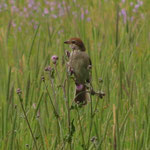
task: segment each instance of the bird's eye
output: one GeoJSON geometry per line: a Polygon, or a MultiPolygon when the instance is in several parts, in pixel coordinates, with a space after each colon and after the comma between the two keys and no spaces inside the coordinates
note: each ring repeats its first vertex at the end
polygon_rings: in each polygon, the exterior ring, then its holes
{"type": "Polygon", "coordinates": [[[75,44],[77,42],[74,40],[73,39],[72,44],[75,44]]]}

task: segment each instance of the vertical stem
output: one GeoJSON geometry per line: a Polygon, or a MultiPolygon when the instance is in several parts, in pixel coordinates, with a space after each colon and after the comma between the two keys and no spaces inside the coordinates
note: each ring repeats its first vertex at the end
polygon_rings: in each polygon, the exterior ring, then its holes
{"type": "Polygon", "coordinates": [[[92,98],[90,94],[91,103],[90,107],[91,111],[90,114],[91,112],[90,116],[90,120],[91,118],[90,123],[90,127],[88,141],[88,147],[86,148],[89,148],[90,140],[92,128],[93,122],[93,117],[94,117],[92,103],[92,98]]]}
{"type": "MultiPolygon", "coordinates": [[[[68,94],[66,104],[68,113],[67,111],[68,124],[68,126],[69,136],[71,132],[71,128],[70,121],[71,123],[70,118],[70,114],[69,101],[69,80],[67,80],[67,92],[68,94]]],[[[72,149],[71,143],[71,139],[69,143],[70,145],[70,150],[72,149]]]]}
{"type": "MultiPolygon", "coordinates": [[[[71,132],[71,127],[70,114],[69,99],[69,79],[67,74],[67,79],[65,80],[63,85],[61,85],[61,86],[63,90],[64,98],[66,103],[67,113],[68,127],[69,136],[71,132]],[[66,86],[66,80],[67,82],[67,91],[68,95],[66,97],[66,91],[65,86],[66,88],[65,84],[66,86]]],[[[61,82],[60,78],[57,68],[57,67],[55,64],[55,69],[58,76],[59,82],[60,84],[61,82]]],[[[71,140],[69,141],[70,149],[71,150],[72,150],[72,147],[71,140]]]]}
{"type": "MultiPolygon", "coordinates": [[[[53,108],[53,111],[55,116],[57,120],[57,127],[58,139],[60,138],[60,132],[59,119],[59,115],[54,105],[49,92],[45,82],[44,80],[44,84],[46,88],[50,101],[53,108]]],[[[55,91],[54,90],[54,92],[55,92],[55,91]]]]}
{"type": "Polygon", "coordinates": [[[10,18],[10,20],[8,24],[7,31],[6,38],[7,44],[8,42],[9,37],[11,26],[12,22],[12,18],[10,18]]]}
{"type": "Polygon", "coordinates": [[[13,122],[12,129],[11,140],[9,146],[10,146],[9,149],[12,150],[13,150],[14,140],[15,139],[14,136],[14,130],[16,126],[17,114],[17,109],[15,109],[13,122]]]}
{"type": "Polygon", "coordinates": [[[93,112],[93,116],[94,116],[97,110],[98,105],[100,100],[99,101],[99,97],[98,96],[96,103],[95,108],[93,112]]]}
{"type": "Polygon", "coordinates": [[[53,108],[53,111],[57,119],[59,116],[58,114],[53,103],[50,95],[46,84],[44,80],[44,84],[49,97],[51,104],[53,108]]]}
{"type": "MultiPolygon", "coordinates": [[[[64,95],[65,103],[66,101],[67,114],[68,128],[68,132],[70,136],[71,131],[71,127],[70,114],[69,100],[69,80],[67,75],[67,80],[66,79],[65,81],[63,87],[62,85],[64,95]],[[68,95],[66,97],[66,91],[65,86],[66,88],[65,84],[66,86],[66,81],[67,81],[67,91],[68,95]]],[[[72,144],[70,140],[69,144],[70,146],[70,150],[72,150],[72,144]]]]}
{"type": "Polygon", "coordinates": [[[6,114],[5,120],[4,131],[4,135],[6,135],[7,131],[8,121],[7,123],[8,119],[8,116],[10,103],[9,100],[10,93],[10,89],[11,75],[11,67],[9,67],[9,68],[8,72],[9,70],[8,77],[7,89],[6,98],[7,103],[6,114]]]}
{"type": "Polygon", "coordinates": [[[39,29],[40,24],[39,26],[38,24],[38,26],[33,37],[33,38],[29,52],[27,63],[29,68],[30,59],[33,47],[35,40],[36,37],[39,29]]]}
{"type": "Polygon", "coordinates": [[[114,141],[113,145],[114,149],[115,150],[117,149],[116,138],[116,108],[114,103],[113,106],[113,123],[114,121],[113,130],[113,143],[114,141]]]}
{"type": "Polygon", "coordinates": [[[81,132],[82,139],[83,147],[84,150],[86,149],[85,144],[84,136],[82,128],[80,116],[78,108],[78,106],[76,106],[76,111],[77,109],[79,123],[81,132]]]}
{"type": "MultiPolygon", "coordinates": [[[[54,106],[55,105],[54,107],[57,114],[58,114],[58,106],[57,102],[56,93],[54,86],[53,79],[51,77],[51,73],[49,71],[49,74],[51,85],[53,92],[53,93],[54,98],[55,102],[54,106]]],[[[58,136],[58,140],[60,137],[60,131],[59,122],[57,118],[57,126],[58,136]]]]}
{"type": "Polygon", "coordinates": [[[116,56],[116,62],[118,66],[119,58],[119,52],[120,54],[119,47],[119,43],[118,45],[119,41],[119,6],[117,2],[116,11],[117,9],[116,16],[116,51],[117,49],[116,56]]]}
{"type": "MultiPolygon", "coordinates": [[[[69,100],[69,82],[68,77],[67,75],[67,80],[66,79],[64,83],[64,84],[61,85],[61,86],[63,90],[64,97],[66,104],[67,112],[68,126],[68,132],[70,136],[71,129],[69,128],[71,128],[70,123],[70,115],[69,100]],[[67,81],[67,91],[68,95],[66,97],[66,88],[65,90],[66,81],[67,81]]],[[[60,76],[57,69],[57,65],[55,65],[55,68],[58,78],[60,84],[61,82],[60,76]]],[[[70,150],[72,150],[71,141],[69,142],[70,148],[70,150]]]]}
{"type": "Polygon", "coordinates": [[[51,72],[49,72],[49,74],[51,85],[53,92],[53,94],[55,102],[55,108],[58,114],[58,107],[57,103],[56,92],[54,86],[53,79],[51,77],[51,72]]]}
{"type": "Polygon", "coordinates": [[[33,133],[29,122],[27,117],[22,101],[23,103],[23,100],[19,94],[19,98],[21,106],[21,107],[23,111],[25,118],[26,121],[29,129],[34,142],[36,149],[37,150],[38,150],[38,149],[37,145],[36,140],[33,133]]]}
{"type": "Polygon", "coordinates": [[[117,3],[117,7],[116,10],[117,8],[116,21],[116,47],[118,47],[118,43],[119,33],[118,35],[119,31],[119,5],[117,3]]]}

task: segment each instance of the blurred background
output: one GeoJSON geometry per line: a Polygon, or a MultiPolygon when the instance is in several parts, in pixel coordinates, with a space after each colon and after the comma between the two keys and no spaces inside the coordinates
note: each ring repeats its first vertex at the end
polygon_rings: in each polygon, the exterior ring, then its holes
{"type": "Polygon", "coordinates": [[[102,149],[110,150],[114,149],[123,150],[139,150],[143,149],[150,150],[150,109],[150,44],[150,0],[144,0],[67,0],[59,1],[43,0],[0,0],[0,99],[0,149],[4,150],[9,149],[36,149],[35,145],[22,110],[16,90],[20,88],[22,92],[23,105],[38,145],[38,149],[72,149],[76,150],[85,149],[102,149]],[[103,90],[107,95],[101,100],[94,96],[92,98],[92,104],[90,101],[85,107],[75,110],[69,110],[73,101],[74,93],[74,83],[70,79],[66,87],[67,102],[64,97],[64,90],[60,87],[64,82],[66,78],[65,55],[65,50],[71,50],[63,42],[72,37],[80,37],[83,41],[92,61],[92,80],[95,91],[103,90]],[[61,118],[57,119],[54,114],[45,85],[41,82],[41,76],[44,76],[46,84],[53,102],[61,118]],[[54,78],[50,80],[48,75],[43,69],[49,65],[55,70],[54,78]],[[60,58],[57,63],[57,69],[51,61],[52,55],[56,55],[60,58]],[[91,114],[95,114],[93,118],[91,114]]]}

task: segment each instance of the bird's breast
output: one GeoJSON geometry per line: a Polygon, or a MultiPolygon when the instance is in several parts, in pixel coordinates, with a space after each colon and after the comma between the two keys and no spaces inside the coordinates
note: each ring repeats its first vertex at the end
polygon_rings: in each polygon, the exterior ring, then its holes
{"type": "Polygon", "coordinates": [[[80,51],[73,51],[70,56],[69,63],[69,65],[73,70],[78,81],[80,82],[84,82],[89,76],[89,72],[87,68],[90,63],[89,60],[89,55],[88,57],[87,53],[80,51]]]}
{"type": "Polygon", "coordinates": [[[80,68],[85,67],[89,64],[89,62],[88,57],[86,53],[84,52],[78,51],[74,51],[76,52],[72,52],[70,58],[70,65],[73,67],[80,67],[78,68],[82,67],[80,68]]]}

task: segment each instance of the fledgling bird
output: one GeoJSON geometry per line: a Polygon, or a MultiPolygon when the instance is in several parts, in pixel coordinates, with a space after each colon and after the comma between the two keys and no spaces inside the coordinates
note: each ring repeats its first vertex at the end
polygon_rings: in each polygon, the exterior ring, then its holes
{"type": "Polygon", "coordinates": [[[80,38],[72,38],[68,40],[63,43],[68,44],[69,44],[72,50],[72,52],[70,54],[68,65],[69,69],[73,72],[75,78],[76,90],[75,99],[74,99],[76,103],[80,103],[85,104],[87,103],[87,98],[88,98],[86,90],[87,90],[86,82],[87,83],[89,83],[91,78],[91,61],[89,56],[86,52],[85,53],[86,49],[84,45],[84,44],[80,38]]]}

